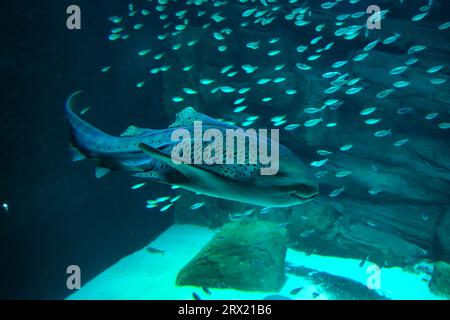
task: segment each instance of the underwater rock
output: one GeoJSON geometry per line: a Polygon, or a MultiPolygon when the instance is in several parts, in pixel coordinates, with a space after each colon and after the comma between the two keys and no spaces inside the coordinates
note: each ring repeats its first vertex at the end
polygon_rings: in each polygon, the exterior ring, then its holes
{"type": "Polygon", "coordinates": [[[355,254],[361,254],[360,258],[369,255],[371,261],[380,265],[387,265],[391,266],[395,265],[400,266],[411,264],[425,257],[427,252],[417,245],[407,241],[396,235],[376,228],[366,224],[355,223],[338,227],[335,240],[336,245],[333,249],[337,252],[345,249],[345,256],[355,257],[355,254]]]}
{"type": "Polygon", "coordinates": [[[185,266],[180,271],[176,280],[176,285],[188,285],[212,288],[230,288],[247,291],[276,292],[281,289],[285,281],[285,263],[287,235],[285,230],[272,223],[259,221],[251,218],[226,224],[200,252],[185,266]]]}
{"type": "Polygon", "coordinates": [[[446,212],[439,224],[438,228],[437,229],[437,234],[439,242],[440,248],[439,248],[442,253],[439,255],[447,261],[450,261],[450,232],[449,234],[450,226],[450,208],[447,208],[446,212]]]}
{"type": "Polygon", "coordinates": [[[325,202],[323,198],[319,197],[300,206],[293,207],[292,214],[289,219],[290,224],[288,228],[290,232],[298,232],[300,234],[305,231],[312,230],[323,232],[333,226],[337,217],[337,213],[329,202],[325,202]]]}
{"type": "MultiPolygon", "coordinates": [[[[193,104],[203,112],[239,123],[247,116],[256,114],[260,117],[254,126],[267,126],[271,116],[282,114],[292,123],[303,123],[314,116],[305,112],[306,108],[320,108],[326,99],[335,98],[344,101],[337,111],[327,107],[320,115],[324,122],[309,128],[301,127],[293,131],[280,131],[280,138],[289,140],[287,146],[297,153],[314,153],[318,149],[325,149],[333,152],[325,166],[317,170],[329,172],[319,179],[321,197],[309,203],[291,208],[275,208],[264,214],[259,214],[260,208],[209,198],[201,209],[193,212],[189,209],[189,198],[180,199],[175,209],[177,222],[219,227],[229,220],[229,213],[242,213],[254,208],[259,219],[282,224],[288,222],[289,240],[296,249],[328,255],[359,258],[370,256],[369,260],[381,264],[405,266],[410,265],[437,252],[440,259],[450,261],[449,213],[443,217],[450,195],[450,150],[448,146],[448,136],[437,127],[436,120],[425,119],[426,115],[435,112],[439,121],[447,121],[450,93],[447,85],[429,85],[430,77],[448,78],[448,67],[432,74],[427,72],[431,66],[447,65],[449,53],[448,32],[435,32],[439,19],[435,14],[449,7],[445,1],[434,1],[433,8],[435,13],[418,23],[403,19],[406,9],[410,17],[418,13],[414,6],[405,6],[398,2],[383,0],[380,5],[389,5],[392,15],[383,22],[382,33],[370,31],[365,39],[358,39],[360,47],[334,45],[333,54],[348,58],[348,63],[336,70],[330,67],[332,62],[324,54],[320,59],[309,62],[295,49],[300,45],[308,45],[304,40],[318,35],[308,28],[302,29],[302,37],[298,38],[298,28],[279,19],[273,22],[273,30],[250,24],[242,34],[228,42],[230,52],[237,53],[233,58],[226,54],[217,59],[216,48],[209,42],[188,52],[173,52],[170,58],[173,65],[195,61],[198,78],[215,79],[215,84],[198,86],[198,79],[182,77],[174,70],[167,72],[163,79],[167,93],[164,100],[164,107],[167,115],[178,111],[171,98],[178,93],[176,88],[193,87],[200,95],[186,96],[186,103],[193,104]],[[246,95],[245,111],[237,114],[232,112],[237,95],[217,92],[212,95],[211,90],[220,85],[222,78],[217,78],[218,70],[230,64],[238,74],[227,79],[227,84],[236,88],[252,88],[246,95]],[[324,95],[324,90],[330,87],[330,81],[321,76],[327,71],[337,71],[359,81],[364,90],[351,96],[341,91],[331,95],[324,95]],[[279,35],[276,30],[284,32],[279,44],[282,53],[268,60],[265,50],[241,50],[248,42],[258,40],[264,43],[279,35]],[[363,62],[350,59],[363,52],[364,44],[381,39],[363,62]],[[378,93],[393,88],[393,83],[400,80],[409,82],[408,87],[398,88],[384,99],[375,98],[378,93]],[[419,59],[417,63],[412,63],[400,74],[389,74],[391,70],[403,66],[412,57],[419,59]],[[273,79],[276,77],[286,78],[285,82],[260,85],[256,82],[262,78],[273,79]],[[413,43],[428,47],[414,56],[406,54],[413,43]],[[373,137],[378,129],[392,129],[392,134],[382,138],[373,137]],[[382,44],[382,40],[396,33],[402,35],[390,45],[382,44]],[[329,192],[345,186],[345,191],[338,197],[329,199],[329,192]],[[371,117],[361,116],[360,111],[368,107],[377,107],[371,117]],[[247,63],[258,67],[256,71],[248,73],[241,68],[247,63]],[[335,174],[342,170],[349,170],[352,174],[338,179],[335,174]],[[295,66],[301,61],[311,66],[310,70],[301,70],[295,66]],[[366,119],[381,118],[380,123],[367,126],[366,119]],[[261,104],[262,95],[275,98],[267,104],[261,104]],[[344,153],[339,147],[351,143],[354,147],[344,153]],[[408,143],[396,147],[394,143],[408,138],[408,143]],[[336,128],[327,128],[324,123],[335,122],[336,128]],[[294,95],[285,95],[287,89],[296,89],[294,95]],[[274,65],[285,65],[281,70],[274,72],[274,65]],[[398,109],[409,109],[404,113],[398,113],[398,109]]],[[[335,22],[336,11],[317,9],[309,19],[314,23],[335,22]]],[[[234,10],[243,10],[246,5],[230,3],[223,13],[229,17],[229,23],[240,23],[239,16],[233,15],[234,10]]],[[[190,35],[198,33],[206,36],[199,24],[185,28],[190,35]]],[[[334,29],[326,27],[320,33],[325,38],[335,39],[334,29]]],[[[282,8],[282,17],[289,12],[282,8]]],[[[421,1],[413,1],[419,6],[421,1]]]]}
{"type": "Polygon", "coordinates": [[[324,201],[323,196],[306,203],[302,206],[297,206],[292,209],[292,213],[289,218],[289,223],[287,227],[289,234],[289,239],[292,244],[294,249],[298,249],[306,251],[312,250],[316,250],[324,244],[327,246],[333,246],[330,241],[333,237],[334,230],[333,232],[335,222],[337,218],[338,214],[334,209],[329,202],[324,201]]]}
{"type": "Polygon", "coordinates": [[[334,275],[325,272],[321,272],[314,269],[308,268],[301,266],[293,266],[291,265],[287,267],[287,272],[307,279],[313,282],[320,294],[322,294],[329,299],[338,300],[386,300],[389,299],[373,290],[370,289],[362,283],[347,278],[334,275]]]}
{"type": "MultiPolygon", "coordinates": [[[[285,226],[288,231],[289,239],[289,246],[295,249],[325,255],[346,257],[360,259],[370,256],[369,260],[380,265],[387,263],[390,266],[402,266],[413,264],[421,259],[429,256],[433,249],[434,236],[440,211],[438,206],[416,206],[411,204],[393,203],[384,203],[383,198],[364,201],[345,198],[332,201],[323,196],[301,205],[288,208],[271,208],[267,213],[262,209],[243,204],[212,198],[196,200],[201,201],[205,200],[205,205],[197,210],[190,210],[193,201],[189,196],[187,191],[179,191],[187,194],[178,201],[175,210],[175,218],[177,223],[187,223],[207,226],[211,228],[217,228],[230,221],[229,214],[240,214],[253,210],[250,215],[264,221],[270,221],[280,226],[285,226]]],[[[442,231],[442,238],[447,234],[442,231]]]]}
{"type": "Polygon", "coordinates": [[[424,223],[419,212],[414,212],[414,207],[386,205],[382,205],[345,199],[340,201],[330,201],[323,197],[318,198],[301,206],[295,207],[288,226],[290,241],[295,249],[324,255],[349,257],[359,259],[369,256],[369,260],[380,265],[384,264],[401,266],[411,264],[427,256],[429,249],[433,240],[432,233],[434,229],[435,222],[432,217],[428,223],[424,223]],[[398,219],[404,219],[402,224],[397,223],[398,219]],[[401,214],[409,211],[408,215],[401,214]]]}
{"type": "Polygon", "coordinates": [[[434,268],[429,286],[430,290],[434,293],[450,299],[450,264],[443,262],[439,261],[434,264],[434,268]]]}

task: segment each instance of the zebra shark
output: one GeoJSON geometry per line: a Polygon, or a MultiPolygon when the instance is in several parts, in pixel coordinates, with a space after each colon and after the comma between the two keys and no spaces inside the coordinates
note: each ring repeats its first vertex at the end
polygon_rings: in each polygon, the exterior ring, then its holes
{"type": "Polygon", "coordinates": [[[72,151],[74,161],[89,159],[96,161],[96,177],[99,178],[114,170],[126,170],[132,172],[134,176],[172,185],[209,196],[266,207],[286,207],[302,203],[315,197],[318,193],[318,183],[316,178],[294,153],[280,144],[279,153],[279,171],[274,175],[258,175],[258,165],[250,164],[197,164],[175,163],[171,157],[171,151],[176,143],[171,138],[172,132],[177,129],[183,128],[193,132],[193,121],[201,121],[208,128],[214,128],[224,131],[230,128],[239,128],[197,112],[193,108],[189,107],[179,112],[176,116],[176,121],[166,129],[147,129],[131,126],[119,136],[112,136],[96,128],[82,119],[74,110],[79,107],[82,91],[77,91],[68,98],[65,105],[65,116],[70,128],[70,147],[72,151]]]}

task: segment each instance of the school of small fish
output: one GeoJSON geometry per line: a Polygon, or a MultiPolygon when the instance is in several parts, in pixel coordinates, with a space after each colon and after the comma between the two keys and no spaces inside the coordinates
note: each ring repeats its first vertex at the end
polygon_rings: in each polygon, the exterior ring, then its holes
{"type": "MultiPolygon", "coordinates": [[[[229,114],[224,115],[224,121],[244,127],[250,127],[257,124],[265,126],[264,119],[269,113],[271,126],[281,128],[288,134],[307,133],[311,130],[329,130],[330,135],[340,123],[335,120],[340,108],[349,108],[348,100],[371,91],[372,100],[358,106],[354,111],[372,139],[384,139],[395,151],[412,142],[410,138],[397,134],[395,128],[385,124],[383,116],[384,99],[402,90],[410,90],[414,83],[407,76],[418,62],[422,52],[429,50],[419,38],[403,53],[405,60],[403,65],[386,68],[385,73],[393,80],[382,91],[371,88],[371,82],[356,74],[352,74],[350,65],[369,60],[375,48],[389,48],[404,40],[401,33],[368,30],[366,23],[368,16],[365,11],[358,10],[346,13],[337,9],[346,4],[346,12],[362,0],[320,1],[316,4],[295,0],[240,0],[235,3],[230,0],[148,0],[135,4],[129,3],[127,14],[109,17],[111,28],[106,40],[115,43],[142,36],[156,28],[157,34],[154,38],[148,37],[136,51],[135,57],[145,62],[146,67],[141,79],[134,84],[138,91],[146,87],[146,78],[156,77],[165,72],[176,72],[181,77],[192,80],[189,86],[179,88],[176,95],[169,97],[174,105],[187,105],[191,97],[213,95],[218,95],[231,100],[229,114]],[[277,109],[277,104],[302,92],[303,88],[289,80],[286,71],[304,74],[319,73],[321,80],[327,83],[323,92],[323,103],[318,105],[307,105],[295,115],[281,114],[277,109]],[[214,48],[217,61],[223,61],[221,67],[210,66],[207,74],[200,75],[194,60],[182,59],[182,64],[174,63],[174,51],[188,52],[187,58],[204,46],[214,48]],[[283,33],[272,27],[277,22],[299,33],[294,48],[289,47],[283,39],[283,33]],[[360,45],[360,50],[354,50],[354,55],[336,59],[338,46],[347,42],[360,45]],[[255,57],[254,61],[236,59],[236,50],[255,57]],[[261,59],[274,62],[270,73],[260,65],[261,59]],[[302,36],[303,29],[314,33],[309,39],[302,36]],[[279,57],[285,55],[293,56],[293,63],[279,57]],[[320,22],[320,12],[326,12],[328,18],[320,22]],[[377,32],[377,39],[369,40],[370,32],[377,32]],[[247,30],[265,30],[269,32],[246,33],[247,30]]],[[[343,152],[357,152],[358,146],[346,140],[340,147],[331,150],[317,149],[318,158],[309,163],[318,179],[331,174],[336,180],[337,188],[328,192],[329,197],[337,197],[346,191],[345,179],[355,174],[351,168],[328,167],[334,156],[343,152]]],[[[429,86],[442,86],[447,84],[446,65],[440,64],[426,66],[423,76],[429,86]]],[[[431,111],[427,114],[419,115],[423,122],[440,130],[450,130],[450,119],[443,119],[439,113],[431,111]]],[[[168,211],[180,197],[163,196],[154,200],[148,200],[147,208],[160,207],[160,212],[168,211]]],[[[421,23],[429,18],[433,2],[424,0],[425,5],[409,19],[411,23],[421,23]]],[[[398,122],[407,121],[405,117],[416,111],[407,106],[397,106],[398,122]]],[[[435,32],[448,32],[450,25],[450,21],[434,25],[435,32]]],[[[107,75],[117,66],[106,64],[99,67],[99,71],[107,75]]],[[[193,200],[189,208],[194,212],[206,203],[193,200]]],[[[383,21],[389,18],[390,11],[387,6],[380,14],[383,21]]],[[[382,191],[376,186],[367,191],[373,197],[382,191]]],[[[250,213],[230,214],[230,219],[237,219],[250,213]]],[[[146,183],[137,183],[130,188],[134,190],[144,187],[146,183]]],[[[270,210],[262,209],[262,215],[270,210]]]]}

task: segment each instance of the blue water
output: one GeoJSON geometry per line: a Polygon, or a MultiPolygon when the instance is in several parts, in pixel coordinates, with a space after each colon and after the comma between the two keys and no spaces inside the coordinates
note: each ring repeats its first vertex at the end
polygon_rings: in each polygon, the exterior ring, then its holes
{"type": "MultiPolygon", "coordinates": [[[[351,275],[339,271],[347,260],[368,262],[359,271],[371,264],[390,270],[386,289],[379,291],[394,299],[409,298],[395,290],[408,283],[416,289],[413,299],[436,297],[427,290],[435,261],[450,262],[449,159],[449,73],[450,7],[446,1],[383,1],[378,4],[384,13],[378,29],[367,29],[367,1],[343,1],[332,3],[312,1],[153,1],[79,1],[81,30],[70,30],[66,27],[68,0],[52,4],[12,4],[0,14],[10,27],[4,36],[0,63],[5,91],[0,122],[3,152],[0,185],[0,273],[4,284],[0,290],[0,298],[63,299],[74,293],[66,287],[68,265],[81,266],[83,285],[109,269],[121,259],[140,252],[174,224],[194,225],[216,230],[229,222],[248,219],[271,221],[276,227],[285,229],[289,252],[302,255],[303,259],[287,261],[351,279],[351,275]],[[83,90],[86,101],[82,119],[110,135],[118,136],[130,126],[163,130],[175,121],[176,114],[187,107],[243,128],[279,128],[280,142],[296,154],[319,185],[319,195],[307,203],[284,208],[270,208],[205,196],[134,176],[120,169],[96,180],[95,161],[72,162],[69,146],[71,138],[63,110],[66,99],[76,90],[83,90]],[[420,263],[431,266],[431,270],[416,272],[420,263]],[[304,257],[324,258],[318,265],[304,257]]],[[[169,284],[176,298],[191,298],[191,287],[177,296],[169,284]]],[[[291,274],[281,294],[288,295],[293,279],[291,274]]],[[[191,257],[207,243],[192,247],[191,257]]],[[[165,293],[141,298],[169,298],[165,293]]],[[[352,280],[365,284],[363,275],[352,280]]],[[[232,293],[225,292],[223,298],[232,298],[232,293]]]]}

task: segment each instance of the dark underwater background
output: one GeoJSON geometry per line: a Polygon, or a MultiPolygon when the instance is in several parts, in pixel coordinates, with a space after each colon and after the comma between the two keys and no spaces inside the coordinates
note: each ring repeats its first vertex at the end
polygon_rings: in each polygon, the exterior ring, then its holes
{"type": "MultiPolygon", "coordinates": [[[[107,80],[96,70],[107,61],[119,61],[132,64],[131,57],[126,58],[109,46],[105,39],[109,29],[107,17],[125,9],[123,1],[77,1],[83,13],[83,29],[78,32],[69,32],[66,27],[66,8],[73,3],[69,1],[43,1],[9,3],[2,12],[2,24],[7,32],[2,32],[1,68],[2,72],[2,89],[1,139],[3,148],[0,185],[2,202],[8,203],[10,215],[0,214],[0,298],[63,299],[70,293],[66,286],[66,267],[72,264],[82,265],[83,279],[88,280],[124,256],[143,246],[173,222],[173,214],[161,215],[150,215],[144,204],[149,194],[132,192],[130,186],[133,180],[126,174],[118,173],[97,181],[93,174],[95,165],[85,162],[74,166],[68,146],[68,130],[63,114],[64,101],[74,90],[83,89],[92,92],[105,103],[114,103],[117,108],[98,108],[92,113],[97,125],[108,131],[119,134],[132,122],[145,127],[156,127],[171,120],[158,107],[162,102],[160,81],[155,80],[152,87],[156,90],[129,100],[135,90],[132,73],[107,80]]],[[[168,192],[169,187],[153,183],[151,192],[168,192]]]]}
{"type": "MultiPolygon", "coordinates": [[[[112,26],[107,17],[127,14],[128,1],[77,1],[17,2],[5,4],[0,13],[2,27],[0,58],[2,81],[0,128],[1,141],[0,202],[9,204],[0,214],[0,299],[63,299],[71,293],[66,286],[66,267],[73,264],[81,266],[85,283],[122,258],[141,248],[175,222],[196,224],[217,228],[228,222],[228,212],[243,212],[255,207],[218,199],[204,198],[206,204],[193,215],[190,211],[189,193],[181,191],[185,199],[163,214],[145,208],[146,200],[162,195],[175,195],[176,191],[162,184],[150,183],[138,190],[131,190],[130,186],[141,181],[124,172],[117,172],[97,180],[94,176],[94,164],[87,161],[72,163],[68,145],[69,135],[63,112],[64,101],[76,90],[84,90],[93,104],[84,119],[106,132],[119,136],[130,124],[146,128],[166,128],[183,106],[190,105],[210,116],[240,122],[250,115],[260,115],[257,126],[269,127],[273,116],[286,115],[290,123],[302,123],[314,117],[301,112],[307,106],[320,107],[326,99],[334,97],[344,100],[343,106],[326,114],[326,121],[339,124],[334,129],[320,125],[310,128],[301,127],[293,131],[280,130],[281,140],[307,163],[325,158],[316,154],[318,148],[334,151],[325,167],[330,173],[320,179],[320,197],[302,206],[272,210],[259,218],[280,223],[286,222],[291,245],[298,250],[326,255],[363,259],[368,256],[379,265],[408,267],[421,260],[450,262],[450,155],[449,130],[440,128],[437,124],[450,122],[449,92],[450,29],[438,30],[438,26],[450,19],[450,2],[434,0],[429,16],[417,23],[410,20],[429,1],[377,1],[376,5],[393,10],[382,23],[382,30],[370,30],[367,39],[363,34],[350,41],[333,36],[334,29],[325,29],[319,47],[334,40],[334,47],[317,60],[310,63],[312,70],[302,71],[295,67],[297,62],[305,62],[306,55],[294,51],[297,46],[308,43],[317,34],[312,27],[296,28],[281,18],[265,28],[252,24],[245,33],[235,31],[225,53],[217,53],[217,43],[202,27],[210,16],[193,20],[183,34],[201,39],[194,49],[171,52],[165,62],[175,66],[195,64],[195,72],[183,73],[174,67],[167,72],[150,75],[148,70],[156,65],[150,58],[137,56],[136,51],[150,47],[152,56],[176,42],[158,42],[153,39],[162,32],[163,23],[154,15],[143,18],[144,27],[125,41],[108,41],[112,26]],[[252,88],[247,109],[241,114],[232,112],[233,98],[201,91],[198,79],[210,77],[224,66],[232,64],[241,73],[228,81],[252,88]],[[330,84],[320,75],[331,70],[330,64],[342,60],[350,60],[340,71],[362,79],[364,90],[354,95],[322,93],[330,84]],[[275,87],[265,88],[254,84],[256,78],[272,77],[273,65],[286,63],[281,73],[299,92],[290,97],[275,87]],[[282,48],[282,54],[269,59],[264,51],[242,50],[246,43],[258,39],[265,41],[278,37],[282,39],[273,48],[282,48]],[[366,59],[356,63],[351,60],[368,42],[389,37],[398,32],[402,36],[390,45],[378,44],[366,59]],[[82,9],[82,30],[70,31],[66,28],[66,7],[75,3],[82,9]],[[367,126],[359,112],[370,105],[378,108],[375,118],[382,117],[381,125],[367,126]],[[178,105],[171,100],[184,87],[198,89],[202,94],[188,97],[184,104],[178,105]],[[375,98],[377,93],[392,87],[392,82],[401,80],[410,81],[409,87],[398,89],[384,99],[375,98]],[[402,65],[413,56],[420,60],[401,75],[388,75],[391,69],[402,65]],[[238,67],[244,64],[259,65],[258,72],[247,75],[238,67]],[[428,48],[412,56],[407,53],[409,47],[420,44],[428,48]],[[374,136],[374,131],[391,128],[392,135],[380,138],[374,136]],[[350,176],[338,179],[333,174],[342,169],[353,170],[350,176]],[[436,65],[446,66],[438,73],[430,74],[425,70],[436,65]],[[328,197],[332,191],[345,185],[345,191],[337,197],[328,197]],[[268,105],[260,105],[262,96],[271,96],[275,99],[268,105]],[[442,78],[448,81],[437,86],[428,82],[432,78],[442,78]],[[408,138],[408,144],[395,148],[392,143],[408,138]],[[354,146],[347,152],[338,152],[346,143],[354,146]],[[425,115],[439,112],[436,119],[426,120],[425,115]],[[314,230],[310,236],[299,238],[295,235],[314,230]],[[412,108],[403,115],[396,111],[403,107],[412,108]],[[110,65],[111,71],[102,74],[101,68],[110,65]],[[378,187],[380,192],[373,195],[367,191],[378,187]],[[138,89],[135,84],[144,79],[145,85],[138,89]]],[[[370,3],[361,0],[357,5],[340,4],[331,10],[321,10],[319,2],[309,2],[320,19],[332,25],[330,14],[364,11],[370,3]]],[[[230,0],[228,5],[217,10],[230,18],[216,30],[226,27],[238,29],[245,4],[230,0]]],[[[170,11],[181,10],[186,6],[179,0],[170,11]]]]}

